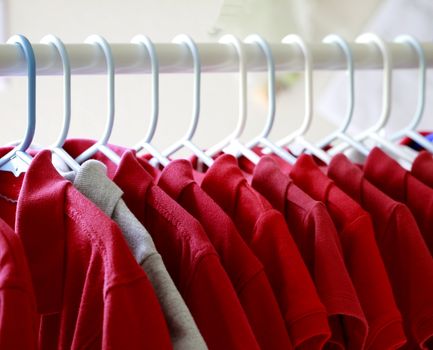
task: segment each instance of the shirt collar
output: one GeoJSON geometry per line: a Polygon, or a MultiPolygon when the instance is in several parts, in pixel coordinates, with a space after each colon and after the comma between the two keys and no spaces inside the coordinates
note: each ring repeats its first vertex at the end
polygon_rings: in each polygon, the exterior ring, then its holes
{"type": "MultiPolygon", "coordinates": [[[[145,211],[146,206],[143,200],[146,196],[149,187],[153,186],[153,177],[145,170],[146,164],[150,166],[146,161],[137,159],[136,151],[113,145],[108,145],[111,149],[121,156],[121,160],[119,166],[116,165],[103,154],[99,151],[91,158],[101,161],[107,168],[107,176],[115,182],[124,193],[122,197],[128,205],[129,208],[135,216],[141,217],[145,211]]],[[[94,140],[78,139],[68,139],[65,143],[64,148],[72,157],[76,157],[96,142],[94,140]]]]}
{"type": "Polygon", "coordinates": [[[220,204],[226,212],[232,213],[235,209],[237,201],[236,199],[239,186],[247,182],[241,170],[238,166],[236,158],[231,155],[223,154],[216,159],[212,165],[207,171],[204,177],[201,185],[204,190],[214,198],[216,202],[220,204]]]}
{"type": "Polygon", "coordinates": [[[414,176],[429,186],[433,188],[433,157],[429,152],[425,151],[421,151],[418,155],[414,161],[412,165],[411,172],[414,176]]]}
{"type": "Polygon", "coordinates": [[[153,178],[140,164],[132,151],[125,151],[122,156],[120,163],[113,177],[113,181],[121,188],[124,193],[123,197],[129,208],[135,216],[142,217],[146,207],[145,201],[142,198],[146,198],[148,190],[154,185],[153,178]]]}
{"type": "Polygon", "coordinates": [[[361,168],[354,164],[344,155],[341,154],[334,157],[329,166],[328,175],[334,180],[338,187],[348,194],[362,206],[366,210],[371,214],[374,219],[381,218],[383,219],[388,218],[397,202],[384,193],[366,179],[361,168]]]}
{"type": "Polygon", "coordinates": [[[376,147],[369,153],[364,166],[364,173],[367,179],[369,180],[386,193],[392,193],[394,199],[405,203],[406,193],[406,184],[409,173],[404,169],[393,159],[380,149],[376,147]]]}
{"type": "Polygon", "coordinates": [[[297,160],[295,164],[292,168],[290,172],[291,177],[298,186],[302,189],[309,189],[305,191],[310,194],[315,199],[326,203],[329,190],[333,183],[320,169],[313,159],[310,155],[302,154],[297,160]]]}
{"type": "Polygon", "coordinates": [[[94,160],[89,160],[84,162],[75,176],[74,182],[74,186],[104,212],[107,216],[112,217],[115,209],[123,194],[123,191],[112,181],[106,176],[107,170],[105,165],[98,161],[94,160]]]}
{"type": "Polygon", "coordinates": [[[338,186],[342,189],[358,202],[362,204],[362,184],[364,180],[362,170],[355,165],[343,154],[338,154],[333,157],[328,167],[328,174],[330,178],[336,180],[338,186]]]}
{"type": "Polygon", "coordinates": [[[44,314],[59,312],[62,304],[63,286],[63,277],[65,262],[65,256],[66,232],[64,219],[65,215],[66,192],[67,186],[72,186],[69,182],[61,177],[51,164],[51,151],[42,151],[34,157],[24,177],[23,182],[17,205],[15,230],[20,237],[24,247],[28,260],[37,302],[38,312],[44,314]]]}
{"type": "Polygon", "coordinates": [[[173,198],[176,199],[180,196],[183,190],[190,184],[195,182],[193,176],[192,166],[190,162],[183,159],[179,159],[171,162],[165,167],[160,175],[159,179],[158,184],[163,190],[173,198]]]}
{"type": "Polygon", "coordinates": [[[252,186],[261,193],[266,193],[266,197],[271,203],[274,208],[284,213],[287,191],[292,181],[290,180],[289,176],[285,175],[280,169],[276,161],[271,156],[265,156],[260,159],[254,170],[252,182],[252,186]]]}

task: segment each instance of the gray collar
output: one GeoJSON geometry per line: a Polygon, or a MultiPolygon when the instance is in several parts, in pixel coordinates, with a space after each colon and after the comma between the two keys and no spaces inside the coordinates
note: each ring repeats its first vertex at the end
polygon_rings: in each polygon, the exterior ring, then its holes
{"type": "Polygon", "coordinates": [[[107,177],[107,170],[104,164],[96,160],[88,160],[83,163],[79,171],[75,175],[74,186],[100,208],[108,216],[112,218],[115,207],[122,198],[123,192],[116,184],[107,177]]]}

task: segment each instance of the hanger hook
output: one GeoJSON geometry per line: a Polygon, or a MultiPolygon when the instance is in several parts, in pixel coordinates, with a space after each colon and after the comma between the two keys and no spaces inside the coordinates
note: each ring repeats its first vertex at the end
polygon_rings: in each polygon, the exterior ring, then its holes
{"type": "Polygon", "coordinates": [[[205,153],[210,156],[212,156],[221,151],[224,147],[238,139],[245,128],[247,115],[247,76],[246,61],[244,49],[244,46],[241,40],[234,35],[230,34],[226,34],[220,38],[218,42],[233,46],[235,49],[238,56],[239,64],[239,114],[237,124],[235,130],[229,135],[221,141],[208,149],[205,153]]]}
{"type": "Polygon", "coordinates": [[[96,44],[103,52],[106,62],[108,82],[107,88],[108,100],[108,115],[106,124],[104,132],[102,138],[96,143],[76,158],[77,163],[81,163],[91,157],[97,152],[101,145],[106,146],[111,135],[114,123],[115,103],[115,77],[114,60],[111,48],[109,44],[106,39],[99,35],[90,35],[85,41],[85,43],[96,44]]]}
{"type": "Polygon", "coordinates": [[[230,138],[233,139],[240,137],[245,127],[246,122],[247,110],[247,78],[246,61],[245,57],[244,48],[241,40],[235,36],[231,34],[226,34],[219,39],[219,43],[229,44],[233,46],[236,50],[238,56],[239,64],[239,116],[237,125],[235,130],[230,138]]]}
{"type": "Polygon", "coordinates": [[[406,43],[410,45],[416,52],[418,56],[419,62],[419,91],[418,98],[417,109],[411,122],[408,129],[414,130],[419,124],[422,118],[423,113],[425,108],[426,86],[426,64],[425,53],[423,48],[419,41],[415,37],[408,35],[400,35],[394,39],[394,42],[401,43],[406,43]]]}
{"type": "Polygon", "coordinates": [[[134,148],[138,152],[145,149],[154,156],[156,160],[164,166],[169,165],[169,159],[164,156],[150,144],[150,143],[154,136],[158,120],[159,110],[159,62],[155,47],[152,41],[144,35],[136,35],[131,41],[131,42],[139,45],[146,50],[150,60],[150,64],[152,79],[152,97],[151,118],[149,127],[144,139],[139,142],[134,148]]]}
{"type": "MultiPolygon", "coordinates": [[[[29,40],[24,35],[14,35],[8,39],[7,44],[14,44],[19,46],[25,58],[27,66],[27,81],[28,99],[27,126],[24,138],[20,144],[16,146],[12,153],[21,152],[25,152],[31,144],[34,137],[36,125],[36,60],[32,46],[29,40]]],[[[10,155],[8,154],[0,159],[0,166],[5,164],[10,159],[10,155]]]]}
{"type": "MultiPolygon", "coordinates": [[[[346,130],[347,130],[353,117],[355,100],[354,80],[354,64],[352,51],[348,43],[339,35],[332,34],[325,37],[322,42],[326,43],[337,44],[346,57],[347,65],[346,76],[347,74],[349,82],[348,97],[348,102],[346,112],[340,127],[337,128],[334,132],[330,134],[316,145],[321,149],[331,144],[334,140],[339,139],[345,141],[361,153],[366,156],[368,155],[369,151],[361,142],[357,141],[350,136],[346,134],[346,130]]],[[[327,153],[332,155],[334,151],[332,147],[327,153]]]]}
{"type": "Polygon", "coordinates": [[[193,106],[193,110],[191,122],[188,130],[185,136],[161,153],[165,157],[167,157],[183,147],[187,147],[204,162],[207,166],[211,166],[213,162],[212,158],[207,155],[198,147],[194,144],[191,140],[196,131],[200,114],[200,94],[201,72],[201,65],[199,51],[194,41],[188,35],[182,34],[175,37],[172,42],[181,44],[189,49],[193,60],[194,81],[193,106]]]}
{"type": "Polygon", "coordinates": [[[268,79],[268,97],[269,101],[268,106],[268,113],[265,127],[264,128],[259,137],[260,138],[267,138],[271,130],[274,123],[276,107],[275,75],[275,65],[273,56],[272,51],[268,43],[264,38],[257,34],[253,34],[246,37],[244,41],[246,43],[253,43],[257,44],[265,55],[267,63],[268,79]]]}
{"type": "Polygon", "coordinates": [[[358,43],[373,43],[379,48],[383,58],[383,85],[382,108],[381,115],[377,123],[371,127],[370,131],[377,132],[383,128],[386,124],[389,118],[391,110],[391,99],[392,77],[392,58],[389,51],[388,47],[384,40],[379,36],[375,34],[371,33],[364,33],[357,37],[355,41],[358,43]]]}
{"type": "Polygon", "coordinates": [[[159,62],[155,47],[153,43],[147,36],[143,35],[137,35],[130,41],[133,43],[138,44],[144,48],[149,56],[150,60],[151,71],[152,79],[152,97],[151,116],[150,125],[147,132],[145,138],[139,143],[150,143],[155,133],[158,120],[159,108],[159,62]]]}
{"type": "Polygon", "coordinates": [[[61,132],[57,140],[53,145],[52,148],[61,148],[66,140],[69,130],[70,126],[71,114],[71,70],[69,56],[63,43],[57,36],[51,35],[47,35],[41,39],[41,43],[45,44],[49,44],[50,46],[54,46],[61,59],[63,68],[63,75],[64,89],[63,93],[64,103],[64,112],[62,128],[61,132]]]}
{"type": "Polygon", "coordinates": [[[199,119],[200,111],[200,98],[201,76],[201,62],[199,52],[197,47],[195,43],[191,37],[185,34],[180,34],[175,37],[172,42],[178,44],[182,44],[188,48],[191,54],[193,61],[194,80],[193,97],[193,109],[191,122],[188,130],[183,139],[190,141],[195,133],[197,128],[199,119]]]}
{"type": "Polygon", "coordinates": [[[282,39],[282,43],[291,44],[296,44],[300,49],[304,57],[304,66],[305,88],[305,113],[303,121],[302,126],[289,137],[292,139],[306,133],[310,126],[312,121],[313,105],[313,92],[312,81],[313,77],[312,58],[311,50],[309,48],[305,40],[301,36],[294,34],[290,34],[282,39]]]}
{"type": "Polygon", "coordinates": [[[348,77],[349,81],[348,98],[348,104],[345,117],[341,126],[338,131],[342,133],[346,131],[349,126],[353,116],[354,110],[355,95],[354,90],[354,64],[352,51],[347,41],[340,36],[335,34],[332,34],[325,37],[322,41],[325,43],[334,43],[338,45],[343,52],[346,57],[347,65],[347,69],[346,73],[348,77]]]}
{"type": "Polygon", "coordinates": [[[107,89],[108,97],[108,116],[106,125],[105,130],[103,136],[100,141],[101,144],[106,145],[111,135],[114,123],[115,101],[115,76],[114,61],[110,45],[106,39],[99,35],[90,35],[85,41],[85,43],[97,44],[103,52],[105,57],[107,69],[108,81],[107,89]]]}

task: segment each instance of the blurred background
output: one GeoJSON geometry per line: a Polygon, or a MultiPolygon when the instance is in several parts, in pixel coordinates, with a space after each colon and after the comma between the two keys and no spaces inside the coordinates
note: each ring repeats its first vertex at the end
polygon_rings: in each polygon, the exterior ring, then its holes
{"type": "MultiPolygon", "coordinates": [[[[1,35],[4,42],[12,34],[24,34],[33,42],[38,42],[45,34],[54,34],[67,43],[82,43],[89,34],[100,34],[112,43],[129,42],[135,34],[145,34],[155,42],[170,42],[175,35],[182,33],[190,34],[197,42],[213,42],[226,33],[232,33],[242,38],[251,33],[262,34],[269,42],[278,42],[288,33],[298,33],[311,42],[319,41],[328,33],[338,33],[350,41],[363,31],[374,31],[389,40],[402,33],[416,35],[419,40],[427,41],[433,39],[433,26],[428,19],[433,15],[433,3],[427,0],[365,0],[361,1],[315,0],[159,0],[110,0],[98,1],[0,0],[2,21],[1,35]]],[[[236,74],[208,74],[202,76],[202,104],[200,120],[195,140],[198,145],[205,148],[229,134],[236,125],[238,92],[236,74]]],[[[131,146],[145,136],[150,111],[150,79],[148,75],[120,76],[116,77],[116,116],[113,134],[110,142],[131,146]]],[[[192,108],[192,76],[188,74],[162,74],[160,80],[160,116],[154,143],[158,147],[165,147],[181,137],[187,129],[192,108]]],[[[106,110],[106,78],[102,76],[72,76],[72,121],[70,137],[99,138],[104,127],[106,110]]],[[[338,125],[344,114],[347,83],[342,72],[317,71],[314,75],[315,109],[314,121],[307,138],[314,141],[325,135],[338,125]]],[[[45,146],[54,142],[59,132],[62,116],[62,77],[37,77],[37,119],[36,142],[45,146]]],[[[287,74],[278,75],[278,93],[276,121],[271,137],[277,140],[299,126],[303,116],[303,74],[287,74]]],[[[5,127],[0,128],[0,141],[5,143],[21,137],[24,131],[26,112],[26,79],[21,77],[2,78],[0,86],[0,104],[5,127]]],[[[380,114],[381,90],[381,72],[362,72],[356,74],[356,103],[353,130],[373,124],[380,114]]],[[[416,107],[416,85],[416,70],[394,72],[393,94],[394,98],[390,128],[397,128],[410,118],[416,107]]],[[[249,78],[249,106],[247,127],[244,136],[246,140],[259,133],[264,124],[266,113],[266,82],[264,73],[250,73],[249,78]]],[[[430,128],[428,118],[433,120],[431,103],[427,103],[423,128],[430,128]]]]}

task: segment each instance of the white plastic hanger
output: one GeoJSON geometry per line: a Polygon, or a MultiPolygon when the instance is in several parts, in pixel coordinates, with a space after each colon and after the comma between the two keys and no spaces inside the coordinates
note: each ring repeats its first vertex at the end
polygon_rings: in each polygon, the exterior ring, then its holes
{"type": "Polygon", "coordinates": [[[418,40],[412,36],[407,35],[397,36],[394,41],[400,43],[408,43],[416,52],[419,59],[419,89],[417,108],[413,118],[408,126],[400,130],[390,137],[393,142],[406,136],[416,142],[429,152],[433,153],[433,144],[417,132],[416,129],[421,121],[425,109],[426,91],[426,66],[424,50],[418,40]]]}
{"type": "MultiPolygon", "coordinates": [[[[356,38],[356,42],[361,43],[374,43],[381,51],[383,58],[384,71],[383,82],[383,96],[382,111],[379,119],[377,123],[363,132],[355,136],[354,139],[358,141],[364,141],[370,139],[376,141],[379,145],[383,146],[385,151],[387,151],[398,159],[402,166],[409,168],[415,157],[415,155],[399,147],[388,140],[381,135],[387,122],[389,119],[391,107],[392,69],[392,58],[386,44],[378,35],[371,33],[365,33],[356,38]]],[[[329,152],[333,154],[339,153],[351,146],[346,143],[342,143],[334,147],[329,152]]]]}
{"type": "Polygon", "coordinates": [[[193,111],[190,125],[186,134],[178,141],[162,152],[165,157],[168,157],[179,150],[183,147],[190,149],[197,157],[209,167],[213,164],[213,160],[191,141],[196,131],[200,114],[200,93],[201,71],[201,65],[200,58],[197,46],[191,38],[184,34],[176,36],[172,42],[181,44],[187,47],[192,55],[194,70],[194,83],[193,106],[193,111]]]}
{"type": "Polygon", "coordinates": [[[257,145],[262,145],[266,147],[283,159],[288,162],[292,162],[296,159],[285,150],[273,143],[268,138],[273,126],[275,117],[276,105],[275,78],[275,65],[271,49],[265,39],[256,34],[254,34],[247,37],[243,42],[257,44],[266,56],[268,75],[268,112],[265,126],[262,132],[255,138],[247,144],[247,150],[240,142],[234,143],[224,150],[237,156],[243,155],[256,165],[260,161],[260,157],[250,150],[257,145]]]}
{"type": "Polygon", "coordinates": [[[239,115],[236,129],[227,137],[215,145],[209,148],[205,153],[211,157],[223,150],[226,146],[233,145],[232,147],[241,148],[243,149],[243,153],[249,153],[249,157],[253,158],[258,156],[240,142],[239,138],[245,128],[247,115],[247,74],[244,50],[244,47],[242,43],[235,35],[227,34],[220,38],[219,42],[231,45],[236,49],[239,61],[239,115]]]}
{"type": "Polygon", "coordinates": [[[107,147],[108,142],[111,135],[114,123],[115,103],[115,84],[114,61],[109,43],[102,37],[98,35],[91,35],[86,39],[85,43],[97,44],[104,54],[107,67],[108,83],[107,87],[108,91],[108,115],[104,133],[101,139],[91,146],[75,159],[80,164],[93,156],[96,152],[100,151],[101,152],[117,165],[120,163],[120,158],[117,154],[107,147]]]}
{"type": "Polygon", "coordinates": [[[71,113],[71,73],[69,57],[64,45],[60,39],[53,35],[47,35],[40,41],[42,43],[51,45],[55,47],[61,59],[63,68],[63,72],[64,92],[63,91],[64,104],[63,123],[60,135],[55,143],[48,148],[57,155],[74,171],[78,171],[80,167],[79,163],[68,154],[63,148],[64,143],[67,137],[70,125],[71,113]]]}
{"type": "Polygon", "coordinates": [[[157,126],[159,110],[159,63],[156,51],[154,45],[150,39],[143,35],[138,35],[133,38],[131,42],[142,46],[147,52],[150,59],[152,78],[152,93],[151,116],[150,125],[145,138],[138,143],[134,148],[138,152],[144,149],[150,153],[155,158],[164,166],[169,165],[169,159],[161,154],[151,143],[157,126]]]}
{"type": "Polygon", "coordinates": [[[12,172],[17,177],[28,169],[32,158],[26,151],[31,144],[34,136],[36,124],[36,63],[33,49],[31,44],[25,36],[21,35],[14,35],[6,42],[9,44],[13,44],[19,46],[25,58],[27,65],[27,88],[28,92],[27,101],[27,126],[25,135],[22,141],[9,152],[0,159],[0,170],[12,172]]]}
{"type": "Polygon", "coordinates": [[[346,132],[349,126],[353,116],[354,110],[355,95],[354,92],[354,65],[352,52],[347,42],[339,35],[332,34],[325,37],[321,42],[328,43],[335,43],[340,47],[347,59],[347,74],[349,82],[348,97],[348,102],[346,114],[339,128],[319,142],[317,146],[322,149],[338,139],[345,141],[365,156],[367,156],[369,152],[367,148],[361,143],[355,140],[350,136],[346,132]]]}
{"type": "Polygon", "coordinates": [[[329,163],[331,158],[326,152],[312,144],[304,138],[304,134],[308,131],[312,121],[313,105],[313,95],[312,76],[313,72],[312,67],[312,56],[307,44],[299,35],[291,34],[283,38],[282,42],[289,44],[297,44],[303,53],[305,65],[305,92],[306,96],[305,103],[305,115],[301,127],[286,137],[278,141],[277,145],[282,147],[290,144],[295,141],[327,164],[329,163]]]}

